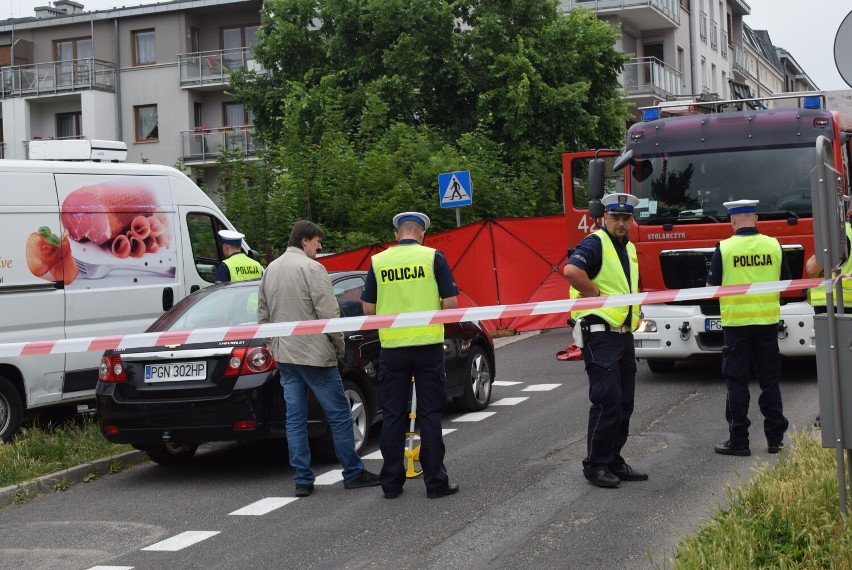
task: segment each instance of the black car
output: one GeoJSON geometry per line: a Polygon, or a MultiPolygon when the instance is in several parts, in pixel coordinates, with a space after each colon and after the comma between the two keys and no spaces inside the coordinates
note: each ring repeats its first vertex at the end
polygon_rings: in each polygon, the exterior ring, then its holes
{"type": "MultiPolygon", "coordinates": [[[[102,360],[96,394],[98,419],[102,433],[111,442],[128,444],[145,451],[153,461],[162,464],[180,463],[193,457],[200,443],[215,441],[241,441],[285,437],[285,406],[276,363],[261,339],[219,341],[106,351],[102,360]]],[[[467,322],[445,325],[446,382],[448,395],[458,409],[477,412],[489,404],[495,367],[493,343],[488,333],[477,323],[467,322]]],[[[212,285],[182,300],[150,326],[147,332],[182,331],[256,323],[259,280],[212,285]]],[[[366,445],[369,428],[383,417],[378,405],[378,366],[380,346],[376,330],[345,333],[345,354],[338,365],[351,409],[357,450],[366,445]]],[[[343,317],[364,315],[360,298],[364,286],[365,272],[342,272],[329,274],[343,317]]],[[[316,401],[311,397],[308,432],[316,452],[324,458],[334,458],[333,441],[323,413],[316,401]]]]}

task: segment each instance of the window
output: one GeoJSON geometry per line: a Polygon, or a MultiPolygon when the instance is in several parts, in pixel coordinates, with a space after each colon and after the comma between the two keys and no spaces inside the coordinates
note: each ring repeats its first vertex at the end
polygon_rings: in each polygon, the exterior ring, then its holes
{"type": "Polygon", "coordinates": [[[133,42],[132,40],[132,57],[134,66],[147,65],[156,64],[155,32],[152,28],[147,30],[132,31],[133,42]]]}
{"type": "Polygon", "coordinates": [[[243,104],[235,102],[228,102],[223,103],[224,115],[223,125],[233,127],[251,125],[253,124],[253,115],[250,111],[246,111],[243,104]]]}
{"type": "Polygon", "coordinates": [[[194,122],[194,127],[197,128],[204,126],[202,121],[203,113],[202,115],[203,104],[199,102],[194,102],[193,110],[194,122]]]}
{"type": "Polygon", "coordinates": [[[144,105],[142,106],[134,106],[134,112],[136,135],[136,142],[156,142],[158,139],[158,118],[157,105],[144,105]]]}
{"type": "Polygon", "coordinates": [[[85,82],[89,81],[90,60],[93,56],[92,41],[90,37],[54,41],[54,59],[57,63],[55,67],[56,79],[56,87],[67,87],[81,81],[85,82]]]}
{"type": "Polygon", "coordinates": [[[253,46],[256,41],[256,32],[259,26],[257,25],[250,25],[246,26],[242,26],[222,29],[222,47],[226,50],[253,46]]]}
{"type": "Polygon", "coordinates": [[[352,277],[338,281],[333,284],[333,289],[340,308],[341,317],[352,317],[364,315],[363,308],[360,298],[365,283],[363,277],[352,277]]]}
{"type": "Polygon", "coordinates": [[[217,236],[219,230],[226,228],[219,220],[209,215],[201,213],[189,213],[187,217],[187,227],[195,265],[199,275],[202,279],[211,283],[215,282],[215,274],[216,268],[223,258],[217,236]]]}
{"type": "Polygon", "coordinates": [[[75,138],[82,136],[81,120],[82,112],[73,112],[71,113],[60,113],[56,114],[56,137],[60,139],[75,138]]]}
{"type": "Polygon", "coordinates": [[[681,75],[682,86],[686,86],[685,60],[685,50],[681,47],[677,47],[677,58],[678,70],[681,75]]]}

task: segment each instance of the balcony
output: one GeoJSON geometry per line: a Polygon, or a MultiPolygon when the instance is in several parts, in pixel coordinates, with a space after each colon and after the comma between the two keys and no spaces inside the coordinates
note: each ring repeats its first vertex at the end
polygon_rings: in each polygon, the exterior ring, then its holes
{"type": "Polygon", "coordinates": [[[728,54],[728,35],[726,30],[722,29],[720,32],[720,53],[722,58],[727,60],[728,54]]]}
{"type": "Polygon", "coordinates": [[[27,97],[79,91],[96,90],[115,92],[115,67],[113,63],[88,58],[74,60],[49,62],[30,65],[5,67],[0,69],[0,98],[27,97]]]}
{"type": "Polygon", "coordinates": [[[577,8],[586,8],[596,12],[600,16],[617,16],[639,30],[667,29],[680,26],[680,5],[678,0],[561,0],[561,6],[564,13],[577,8]]]}
{"type": "Polygon", "coordinates": [[[734,56],[733,69],[744,77],[748,77],[748,56],[746,51],[742,45],[736,42],[733,43],[734,56]]]}
{"type": "Polygon", "coordinates": [[[264,72],[263,67],[255,60],[250,47],[233,49],[198,52],[178,55],[180,74],[180,86],[184,88],[207,87],[213,86],[217,88],[228,84],[230,73],[242,68],[260,73],[264,72]]]}
{"type": "Polygon", "coordinates": [[[258,150],[265,149],[265,145],[255,138],[254,125],[213,128],[201,127],[188,131],[181,131],[182,143],[182,156],[185,166],[213,166],[225,152],[236,152],[246,157],[256,157],[258,150]]]}
{"type": "Polygon", "coordinates": [[[716,21],[710,21],[710,46],[713,51],[718,51],[718,25],[716,21]]]}
{"type": "Polygon", "coordinates": [[[708,19],[706,13],[700,10],[699,15],[699,33],[700,39],[703,43],[707,44],[707,21],[708,19]]]}
{"type": "Polygon", "coordinates": [[[637,99],[648,99],[644,101],[637,101],[638,105],[652,104],[654,99],[658,98],[662,100],[682,94],[683,80],[682,74],[654,57],[632,58],[625,66],[622,75],[622,81],[624,92],[628,98],[637,99]]]}

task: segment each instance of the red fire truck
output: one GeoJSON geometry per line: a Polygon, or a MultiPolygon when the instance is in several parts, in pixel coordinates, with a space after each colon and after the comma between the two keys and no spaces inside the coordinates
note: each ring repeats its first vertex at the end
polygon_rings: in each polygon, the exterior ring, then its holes
{"type": "MultiPolygon", "coordinates": [[[[814,249],[810,175],[816,164],[816,138],[821,135],[831,140],[833,167],[842,173],[841,185],[846,188],[850,157],[852,117],[831,108],[850,108],[851,93],[794,93],[750,100],[676,102],[642,110],[643,120],[629,129],[625,148],[563,155],[563,189],[570,244],[576,244],[595,227],[597,217],[602,215],[599,199],[605,192],[626,191],[639,199],[630,236],[638,251],[641,291],[704,287],[710,261],[717,242],[731,236],[730,219],[722,202],[739,199],[758,199],[758,230],[779,239],[794,279],[806,277],[803,266],[814,249]]],[[[706,300],[643,306],[644,320],[634,337],[637,357],[645,359],[653,372],[671,371],[677,360],[722,352],[722,335],[718,300],[706,300]]],[[[783,295],[778,335],[781,354],[787,356],[814,355],[813,312],[803,291],[783,295]]]]}

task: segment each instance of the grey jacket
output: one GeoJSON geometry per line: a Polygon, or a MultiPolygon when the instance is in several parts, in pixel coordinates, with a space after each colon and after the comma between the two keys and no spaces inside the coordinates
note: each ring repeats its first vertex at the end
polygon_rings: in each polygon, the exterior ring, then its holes
{"type": "MultiPolygon", "coordinates": [[[[339,307],[326,269],[320,263],[310,258],[300,247],[288,247],[286,251],[269,265],[261,279],[258,302],[258,323],[301,321],[339,317],[339,307]]],[[[279,337],[266,340],[275,359],[280,363],[325,367],[336,366],[338,359],[344,355],[343,333],[330,333],[326,334],[279,337]]]]}

